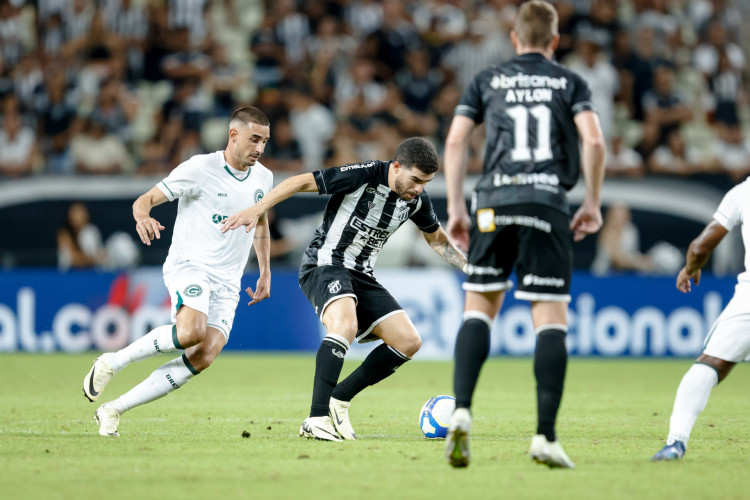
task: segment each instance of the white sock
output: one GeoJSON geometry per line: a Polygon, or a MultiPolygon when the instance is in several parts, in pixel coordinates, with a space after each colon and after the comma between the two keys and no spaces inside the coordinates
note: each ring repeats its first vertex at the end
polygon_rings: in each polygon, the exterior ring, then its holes
{"type": "Polygon", "coordinates": [[[701,363],[695,363],[688,371],[682,379],[677,391],[672,414],[670,420],[670,429],[666,445],[672,445],[676,440],[687,444],[690,434],[699,414],[703,411],[708,401],[711,391],[718,383],[718,374],[713,368],[701,363]]]}
{"type": "Polygon", "coordinates": [[[117,352],[104,354],[104,361],[113,369],[118,372],[130,363],[139,361],[153,357],[164,352],[169,352],[181,347],[176,342],[176,326],[172,325],[165,325],[156,328],[147,334],[133,342],[133,343],[117,352]]]}
{"type": "Polygon", "coordinates": [[[158,399],[189,382],[198,372],[189,363],[184,355],[159,367],[145,380],[117,399],[107,404],[108,407],[114,408],[121,414],[135,407],[158,399]]]}

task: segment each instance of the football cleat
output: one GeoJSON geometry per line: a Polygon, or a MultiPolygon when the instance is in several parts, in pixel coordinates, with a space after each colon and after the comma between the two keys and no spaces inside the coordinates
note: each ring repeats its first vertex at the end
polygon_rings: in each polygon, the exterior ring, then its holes
{"type": "Polygon", "coordinates": [[[686,451],[686,445],[681,441],[676,441],[673,443],[665,446],[651,458],[651,461],[672,461],[679,460],[683,458],[686,451]]]}
{"type": "Polygon", "coordinates": [[[102,405],[95,411],[94,419],[99,425],[99,434],[102,436],[106,436],[119,437],[118,429],[119,419],[119,414],[116,409],[107,407],[106,405],[102,405]]]}
{"type": "Polygon", "coordinates": [[[352,427],[349,419],[348,412],[350,406],[350,402],[341,401],[331,397],[329,404],[329,414],[332,420],[335,429],[344,440],[356,440],[355,432],[352,427]]]}
{"type": "Polygon", "coordinates": [[[84,378],[83,385],[83,391],[86,398],[92,402],[98,400],[102,391],[111,380],[116,373],[104,360],[104,356],[100,356],[95,360],[91,369],[84,378]]]}
{"type": "Polygon", "coordinates": [[[312,439],[326,441],[332,441],[341,442],[342,439],[336,430],[330,416],[321,416],[317,417],[307,417],[300,427],[300,437],[304,437],[308,439],[312,439]]]}
{"type": "Polygon", "coordinates": [[[558,441],[549,442],[543,434],[533,436],[529,452],[530,458],[540,464],[544,464],[551,468],[575,468],[575,464],[571,461],[562,448],[558,441]]]}
{"type": "Polygon", "coordinates": [[[464,408],[457,408],[452,415],[446,439],[445,455],[450,465],[456,468],[462,468],[469,466],[470,457],[469,436],[471,428],[471,415],[468,409],[464,408]]]}

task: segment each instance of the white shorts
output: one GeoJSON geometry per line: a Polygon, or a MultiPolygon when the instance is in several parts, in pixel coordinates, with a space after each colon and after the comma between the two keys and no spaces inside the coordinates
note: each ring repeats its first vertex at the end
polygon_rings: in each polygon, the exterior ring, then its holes
{"type": "Polygon", "coordinates": [[[206,314],[207,318],[207,326],[220,330],[228,341],[240,293],[225,284],[209,277],[204,271],[192,266],[181,266],[164,275],[164,281],[171,297],[171,320],[174,325],[177,321],[177,313],[181,306],[186,306],[206,314]]]}
{"type": "Polygon", "coordinates": [[[703,354],[731,362],[740,362],[750,360],[750,286],[744,285],[738,285],[734,295],[720,315],[709,332],[704,343],[703,354]]]}

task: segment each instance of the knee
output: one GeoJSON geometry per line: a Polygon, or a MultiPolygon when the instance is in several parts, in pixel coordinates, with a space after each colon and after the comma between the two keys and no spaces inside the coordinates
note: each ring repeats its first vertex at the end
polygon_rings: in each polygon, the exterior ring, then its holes
{"type": "Polygon", "coordinates": [[[418,352],[421,347],[422,343],[421,338],[417,332],[411,332],[407,334],[402,336],[401,335],[398,345],[394,345],[393,347],[403,354],[411,358],[418,352]]]}
{"type": "Polygon", "coordinates": [[[199,344],[206,338],[206,323],[199,321],[193,321],[191,322],[186,322],[177,325],[177,330],[178,340],[183,348],[185,348],[199,344]]]}
{"type": "Polygon", "coordinates": [[[333,321],[326,325],[328,332],[340,335],[347,339],[351,343],[355,338],[358,328],[358,324],[356,320],[347,320],[343,319],[341,320],[333,321]]]}
{"type": "Polygon", "coordinates": [[[218,353],[204,345],[204,343],[199,343],[187,356],[188,360],[195,370],[201,372],[208,368],[217,357],[218,353]]]}

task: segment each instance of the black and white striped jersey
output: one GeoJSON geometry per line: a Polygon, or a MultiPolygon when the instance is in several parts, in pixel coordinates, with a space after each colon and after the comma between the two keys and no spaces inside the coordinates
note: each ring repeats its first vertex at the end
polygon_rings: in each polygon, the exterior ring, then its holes
{"type": "Polygon", "coordinates": [[[411,219],[422,232],[431,233],[437,230],[440,224],[435,214],[429,197],[425,191],[413,200],[405,200],[388,187],[388,172],[390,161],[371,161],[364,163],[351,164],[313,172],[319,194],[332,195],[326,207],[323,221],[317,229],[313,240],[308,247],[302,260],[300,274],[317,266],[336,265],[371,275],[379,251],[390,237],[406,220],[411,219]]]}

